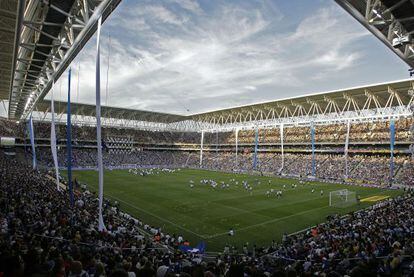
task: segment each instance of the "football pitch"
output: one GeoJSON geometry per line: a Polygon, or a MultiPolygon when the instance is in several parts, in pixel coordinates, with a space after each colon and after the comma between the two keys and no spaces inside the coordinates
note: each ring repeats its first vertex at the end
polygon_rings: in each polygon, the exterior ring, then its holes
{"type": "MultiPolygon", "coordinates": [[[[315,182],[300,184],[298,180],[281,178],[217,172],[202,170],[182,169],[175,172],[162,172],[158,174],[142,176],[131,173],[126,170],[106,170],[104,178],[104,194],[107,199],[118,201],[122,210],[150,225],[157,227],[170,234],[182,235],[194,246],[201,241],[207,242],[207,251],[221,251],[227,243],[239,247],[248,242],[250,246],[270,245],[272,240],[280,241],[284,233],[288,234],[299,231],[325,221],[327,216],[336,213],[342,214],[367,207],[386,197],[392,197],[402,193],[402,191],[315,182]],[[345,208],[337,208],[329,207],[329,192],[345,188],[355,191],[362,201],[358,204],[345,208]],[[212,179],[218,183],[217,188],[199,183],[204,179],[212,179]],[[266,192],[272,190],[283,190],[282,197],[267,196],[266,192]],[[242,181],[246,181],[252,188],[251,192],[243,188],[242,181]],[[221,181],[230,184],[228,188],[221,188],[221,181]],[[230,228],[236,232],[234,236],[227,235],[230,228]],[[194,181],[194,187],[190,188],[190,181],[194,181]],[[298,184],[295,189],[291,184],[298,184]]],[[[98,176],[97,171],[74,171],[72,176],[82,183],[86,183],[89,190],[97,191],[98,176]]]]}

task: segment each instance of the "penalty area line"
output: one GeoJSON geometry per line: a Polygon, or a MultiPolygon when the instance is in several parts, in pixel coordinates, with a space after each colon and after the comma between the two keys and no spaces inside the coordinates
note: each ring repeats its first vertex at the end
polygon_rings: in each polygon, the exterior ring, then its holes
{"type": "Polygon", "coordinates": [[[206,239],[210,236],[202,235],[201,235],[192,231],[173,222],[167,219],[161,217],[148,211],[136,206],[109,194],[106,194],[106,196],[108,196],[135,209],[150,215],[158,219],[174,226],[180,229],[197,236],[198,237],[202,239],[206,239]]]}

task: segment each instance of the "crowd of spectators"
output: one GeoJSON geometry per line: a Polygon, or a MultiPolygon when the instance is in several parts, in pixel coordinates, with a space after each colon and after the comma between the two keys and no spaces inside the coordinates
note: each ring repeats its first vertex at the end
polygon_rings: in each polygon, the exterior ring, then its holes
{"type": "Polygon", "coordinates": [[[407,184],[414,185],[414,164],[413,160],[405,160],[400,168],[399,172],[395,177],[395,181],[398,183],[403,183],[407,184]]]}
{"type": "Polygon", "coordinates": [[[19,133],[20,134],[25,134],[18,131],[20,125],[13,121],[2,119],[0,117],[0,138],[1,136],[8,137],[17,137],[19,133]]]}
{"type": "MultiPolygon", "coordinates": [[[[315,176],[320,179],[335,181],[345,181],[349,182],[371,184],[381,186],[387,186],[391,183],[399,185],[405,185],[414,186],[413,178],[414,172],[414,161],[411,157],[406,155],[394,157],[394,168],[392,180],[390,176],[390,157],[382,155],[350,155],[347,160],[343,155],[333,154],[321,154],[319,153],[315,155],[315,176]],[[348,172],[346,172],[346,162],[348,167],[348,172]]],[[[267,173],[281,174],[298,177],[312,176],[312,155],[309,153],[285,153],[283,159],[281,153],[263,152],[259,152],[257,156],[257,165],[256,170],[267,173]]],[[[209,169],[229,171],[252,171],[254,162],[254,153],[238,153],[237,162],[235,153],[210,151],[203,154],[203,167],[209,169]]]]}
{"type": "MultiPolygon", "coordinates": [[[[103,152],[103,162],[106,167],[114,167],[126,165],[133,165],[146,167],[147,166],[181,167],[186,166],[186,163],[189,158],[190,153],[185,151],[145,151],[118,152],[106,151],[103,152]]],[[[96,148],[76,148],[72,150],[72,167],[92,167],[97,165],[97,152],[96,148]]],[[[36,156],[42,165],[49,167],[54,166],[50,148],[39,148],[36,152],[36,156]]],[[[65,148],[58,150],[58,160],[59,166],[66,167],[67,165],[67,153],[65,148]]]]}
{"type": "MultiPolygon", "coordinates": [[[[164,132],[139,130],[127,128],[102,127],[102,136],[105,138],[122,137],[139,144],[200,144],[201,134],[196,132],[164,132]]],[[[355,123],[351,124],[350,134],[349,138],[350,142],[386,142],[390,140],[389,121],[378,121],[370,123],[355,123]]],[[[319,125],[315,126],[315,141],[318,143],[344,143],[347,130],[347,124],[331,124],[327,125],[319,125]]],[[[310,126],[297,126],[295,127],[285,127],[283,138],[285,143],[309,144],[311,139],[310,126]]],[[[405,142],[412,140],[412,131],[411,129],[414,124],[414,118],[401,118],[395,121],[395,131],[396,141],[405,142]]],[[[6,120],[0,119],[0,136],[11,136],[19,138],[27,137],[26,124],[19,124],[6,120]]],[[[225,145],[234,145],[236,140],[236,136],[235,132],[206,132],[204,135],[204,143],[214,145],[218,144],[225,145]]],[[[73,125],[72,128],[72,139],[78,141],[96,141],[96,130],[94,127],[73,125]]],[[[270,129],[258,129],[258,140],[260,144],[275,143],[280,143],[280,132],[279,128],[274,128],[270,129]]],[[[50,123],[46,122],[35,122],[34,126],[36,139],[46,139],[50,138],[50,123]]],[[[239,144],[254,144],[255,140],[255,130],[240,130],[238,133],[238,140],[239,144]]],[[[57,138],[66,139],[66,126],[59,123],[56,127],[57,138]]]]}
{"type": "MultiPolygon", "coordinates": [[[[364,184],[371,184],[381,186],[387,186],[391,184],[414,186],[413,177],[414,162],[410,155],[402,155],[394,157],[394,169],[392,179],[390,175],[390,157],[382,155],[349,155],[347,160],[348,168],[348,176],[346,170],[346,160],[343,154],[328,154],[316,153],[315,158],[315,177],[331,181],[343,181],[364,184]]],[[[245,172],[258,171],[271,174],[279,174],[297,177],[306,177],[312,175],[312,155],[308,153],[285,153],[283,159],[281,153],[271,152],[258,152],[256,162],[256,170],[254,167],[254,152],[242,152],[237,155],[233,152],[227,151],[204,151],[201,168],[220,171],[245,172]]],[[[107,151],[103,151],[103,162],[106,167],[120,167],[125,166],[136,167],[181,167],[200,168],[200,151],[172,150],[160,150],[152,149],[150,150],[134,151],[126,153],[122,152],[118,153],[107,151]]],[[[97,163],[97,149],[85,148],[75,148],[72,152],[72,167],[95,167],[97,163]]],[[[52,167],[53,163],[50,148],[38,148],[37,157],[41,165],[52,167]]],[[[58,152],[59,166],[67,167],[67,156],[66,149],[62,148],[58,152]]]]}
{"type": "Polygon", "coordinates": [[[0,269],[0,276],[106,276],[112,273],[116,276],[132,276],[130,275],[115,275],[116,271],[131,272],[140,276],[154,276],[161,265],[167,264],[174,264],[178,258],[181,263],[181,256],[167,249],[177,247],[180,236],[164,234],[160,228],[152,227],[120,211],[117,205],[112,205],[106,200],[104,204],[104,215],[107,231],[99,232],[96,225],[97,207],[97,196],[86,190],[77,189],[75,195],[75,205],[70,207],[68,194],[66,189],[57,190],[55,182],[39,172],[35,171],[13,159],[1,155],[0,164],[0,269]],[[158,240],[154,241],[153,236],[159,236],[158,240]]]}
{"type": "MultiPolygon", "coordinates": [[[[379,121],[370,123],[355,123],[351,124],[349,140],[352,142],[389,142],[390,138],[390,132],[389,121],[379,121]]],[[[328,142],[335,143],[344,143],[346,138],[347,128],[347,124],[329,124],[325,125],[319,125],[315,126],[315,141],[318,143],[324,143],[328,142]]],[[[299,126],[295,127],[285,127],[283,137],[284,143],[310,143],[311,139],[311,132],[309,126],[299,126]]],[[[395,122],[396,137],[395,138],[396,141],[406,142],[412,140],[410,128],[412,128],[414,122],[413,118],[401,118],[395,122]]],[[[280,128],[274,128],[272,129],[259,129],[258,134],[258,139],[259,143],[280,143],[280,128]]],[[[255,140],[255,130],[244,130],[238,132],[238,141],[242,144],[253,144],[255,140]]],[[[228,139],[226,140],[224,136],[221,138],[222,143],[234,144],[236,140],[234,132],[232,133],[225,133],[228,139]]]]}
{"type": "Polygon", "coordinates": [[[97,227],[97,195],[82,188],[76,188],[75,205],[71,208],[67,191],[63,186],[58,192],[55,182],[42,172],[32,170],[15,159],[11,159],[0,154],[0,276],[178,276],[374,276],[412,276],[414,268],[413,260],[414,250],[414,197],[408,192],[402,196],[380,202],[368,209],[349,214],[344,217],[333,216],[325,223],[291,236],[284,236],[280,244],[273,242],[265,247],[246,248],[241,251],[227,248],[215,257],[181,252],[177,247],[187,241],[181,235],[167,234],[160,228],[148,225],[121,211],[117,204],[104,201],[104,218],[107,230],[100,232],[97,227]]]}
{"type": "Polygon", "coordinates": [[[403,157],[394,157],[394,176],[390,176],[390,158],[382,156],[363,156],[359,164],[350,172],[349,177],[353,179],[358,179],[360,176],[364,176],[363,180],[367,182],[376,184],[383,185],[389,184],[390,178],[394,178],[396,173],[398,173],[400,168],[405,160],[403,157]]]}
{"type": "Polygon", "coordinates": [[[300,234],[286,239],[285,243],[287,247],[277,250],[274,254],[288,259],[303,261],[295,267],[296,272],[325,272],[330,269],[335,270],[336,274],[331,276],[407,276],[412,274],[412,259],[414,252],[414,220],[411,215],[414,210],[414,202],[412,196],[405,198],[399,198],[379,203],[372,208],[355,213],[345,217],[334,217],[325,224],[318,226],[309,232],[300,234]],[[385,257],[380,261],[374,257],[385,257]],[[406,271],[404,273],[400,272],[404,267],[406,271]],[[346,270],[352,267],[351,271],[346,270]]]}
{"type": "MultiPolygon", "coordinates": [[[[350,141],[352,149],[346,163],[342,153],[347,130],[347,124],[315,125],[315,140],[318,145],[315,160],[315,175],[319,178],[333,180],[347,180],[352,182],[385,185],[391,183],[413,185],[412,168],[413,161],[410,157],[410,149],[414,152],[414,146],[406,150],[407,142],[413,141],[413,118],[402,118],[395,121],[396,129],[396,139],[399,148],[396,152],[404,154],[394,157],[394,175],[390,177],[389,146],[383,146],[371,143],[376,142],[385,143],[389,142],[389,121],[381,121],[366,123],[351,123],[350,141]]],[[[285,154],[282,161],[280,150],[280,128],[258,129],[259,150],[256,161],[257,167],[253,168],[254,159],[253,148],[256,134],[254,130],[242,130],[238,131],[239,153],[235,158],[235,132],[205,132],[204,137],[204,149],[202,167],[207,169],[231,171],[258,171],[296,176],[308,176],[312,174],[312,158],[310,154],[310,126],[298,126],[284,128],[285,154]]],[[[185,167],[199,167],[200,134],[193,132],[157,132],[120,128],[103,128],[104,164],[109,167],[125,165],[185,167]]],[[[72,162],[74,167],[96,166],[96,153],[95,128],[86,126],[72,126],[74,144],[72,162]]],[[[11,121],[0,120],[0,136],[25,136],[25,124],[17,124],[11,121]]],[[[65,132],[65,125],[58,125],[57,130],[58,144],[60,148],[58,152],[59,164],[66,167],[65,132]]],[[[50,137],[50,123],[38,121],[35,125],[35,133],[40,145],[47,146],[48,141],[40,139],[50,137]]],[[[49,147],[38,147],[37,156],[42,164],[51,167],[53,163],[49,147]]]]}

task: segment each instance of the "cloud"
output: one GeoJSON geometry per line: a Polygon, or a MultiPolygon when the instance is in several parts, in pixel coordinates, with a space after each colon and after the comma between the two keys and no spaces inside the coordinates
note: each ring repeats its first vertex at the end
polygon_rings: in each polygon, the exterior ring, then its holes
{"type": "Polygon", "coordinates": [[[193,0],[169,0],[169,2],[175,3],[182,7],[183,9],[187,10],[196,14],[200,14],[203,12],[201,7],[200,6],[197,1],[193,0]]]}
{"type": "MultiPolygon", "coordinates": [[[[343,84],[346,76],[351,87],[357,77],[362,82],[366,76],[353,69],[357,66],[362,73],[361,61],[371,54],[363,46],[370,34],[330,1],[321,1],[325,4],[315,8],[296,21],[284,16],[276,1],[259,1],[251,0],[239,1],[237,5],[230,1],[209,1],[207,6],[194,0],[144,1],[137,2],[124,0],[103,26],[101,70],[102,88],[106,87],[106,71],[108,67],[108,53],[110,45],[109,66],[109,105],[115,106],[162,111],[184,114],[192,113],[302,94],[321,89],[333,89],[337,82],[343,84]],[[112,39],[109,46],[108,33],[112,39]]],[[[81,102],[94,103],[95,43],[92,39],[74,62],[73,67],[80,63],[81,71],[79,83],[81,84],[80,95],[75,97],[81,102]]],[[[102,95],[105,104],[106,91],[102,95]]]]}
{"type": "Polygon", "coordinates": [[[175,14],[168,9],[161,5],[150,5],[145,7],[137,12],[137,16],[142,15],[149,15],[155,20],[164,23],[172,24],[177,25],[181,25],[187,21],[188,20],[184,17],[179,16],[175,14]]]}
{"type": "Polygon", "coordinates": [[[257,89],[255,86],[248,85],[244,87],[246,90],[250,90],[253,91],[257,89]]]}

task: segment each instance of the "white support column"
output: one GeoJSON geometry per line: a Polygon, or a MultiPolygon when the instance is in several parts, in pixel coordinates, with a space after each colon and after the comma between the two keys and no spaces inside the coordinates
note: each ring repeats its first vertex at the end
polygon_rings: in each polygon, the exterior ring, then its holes
{"type": "Polygon", "coordinates": [[[283,172],[282,171],[284,167],[284,125],[282,124],[280,124],[280,140],[281,152],[281,156],[282,160],[280,170],[279,168],[279,172],[283,172]]]}
{"type": "MultiPolygon", "coordinates": [[[[410,137],[411,141],[414,141],[414,122],[412,126],[411,125],[409,130],[410,134],[410,137]]],[[[414,161],[414,143],[410,145],[411,157],[412,161],[414,161]]],[[[413,111],[414,109],[414,104],[413,106],[413,111]]]]}
{"type": "Polygon", "coordinates": [[[219,129],[217,129],[216,132],[216,151],[214,159],[214,167],[217,167],[218,170],[219,158],[219,147],[218,149],[219,141],[219,129]]]}
{"type": "Polygon", "coordinates": [[[236,128],[235,133],[235,167],[237,170],[239,166],[238,163],[238,135],[239,129],[236,128]]]}
{"type": "Polygon", "coordinates": [[[204,131],[202,131],[201,134],[200,152],[200,159],[199,163],[200,167],[202,167],[203,159],[203,151],[204,135],[204,131]]]}
{"type": "Polygon", "coordinates": [[[349,173],[348,162],[348,154],[349,144],[350,128],[351,124],[350,120],[348,120],[347,125],[347,131],[346,135],[344,151],[345,167],[345,178],[348,178],[349,173]]]}

